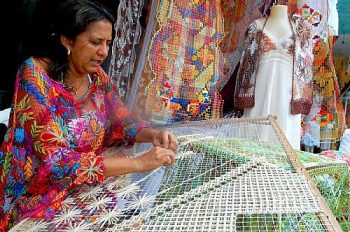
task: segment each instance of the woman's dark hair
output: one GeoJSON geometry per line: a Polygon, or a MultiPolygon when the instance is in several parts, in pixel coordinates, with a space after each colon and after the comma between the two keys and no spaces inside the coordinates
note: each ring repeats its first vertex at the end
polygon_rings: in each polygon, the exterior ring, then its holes
{"type": "MultiPolygon", "coordinates": [[[[37,35],[42,37],[44,39],[37,39],[33,41],[33,48],[30,54],[36,57],[48,57],[52,62],[49,67],[48,73],[52,79],[58,80],[67,72],[67,50],[62,44],[60,38],[63,35],[70,39],[74,40],[78,35],[87,30],[88,26],[92,23],[103,20],[107,20],[114,26],[114,18],[108,10],[98,3],[87,0],[67,0],[60,4],[59,4],[55,14],[48,13],[46,8],[46,15],[50,22],[49,24],[43,26],[47,28],[37,35]]],[[[45,8],[44,4],[38,11],[45,8]]],[[[43,20],[39,13],[38,17],[43,20]]],[[[113,38],[115,34],[113,29],[113,38]]]]}

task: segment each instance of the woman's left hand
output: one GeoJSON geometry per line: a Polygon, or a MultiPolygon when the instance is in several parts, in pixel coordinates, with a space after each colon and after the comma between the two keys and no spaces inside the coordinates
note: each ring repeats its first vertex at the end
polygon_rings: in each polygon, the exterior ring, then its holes
{"type": "Polygon", "coordinates": [[[158,131],[153,137],[152,141],[153,145],[157,147],[161,147],[172,150],[172,151],[176,151],[177,147],[178,147],[179,143],[176,137],[172,132],[166,131],[158,131]]]}

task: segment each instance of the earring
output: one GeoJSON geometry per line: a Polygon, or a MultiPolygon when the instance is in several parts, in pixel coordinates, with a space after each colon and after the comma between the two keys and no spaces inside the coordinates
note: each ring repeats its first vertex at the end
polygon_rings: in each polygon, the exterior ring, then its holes
{"type": "Polygon", "coordinates": [[[69,49],[67,49],[67,55],[69,56],[71,54],[71,50],[69,49]]]}

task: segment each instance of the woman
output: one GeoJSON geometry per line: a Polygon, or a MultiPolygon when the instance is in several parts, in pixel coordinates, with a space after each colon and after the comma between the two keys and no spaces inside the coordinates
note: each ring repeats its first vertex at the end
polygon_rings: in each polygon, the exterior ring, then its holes
{"type": "Polygon", "coordinates": [[[105,177],[129,173],[150,171],[161,166],[167,166],[174,163],[174,152],[178,145],[177,139],[170,132],[154,130],[132,120],[130,114],[123,106],[110,81],[100,66],[107,55],[112,38],[113,17],[102,7],[86,0],[77,0],[64,2],[59,8],[49,42],[25,61],[18,71],[12,111],[5,140],[0,150],[0,210],[0,231],[7,230],[19,221],[26,217],[48,218],[54,215],[70,190],[84,184],[96,184],[103,181],[105,177]],[[135,158],[107,156],[101,155],[107,148],[117,144],[130,145],[134,142],[151,142],[155,145],[152,150],[135,158]]]}

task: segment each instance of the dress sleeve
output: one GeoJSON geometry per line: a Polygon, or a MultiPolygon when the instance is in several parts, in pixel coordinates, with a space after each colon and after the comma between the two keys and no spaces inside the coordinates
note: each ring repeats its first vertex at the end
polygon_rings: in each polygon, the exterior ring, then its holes
{"type": "Polygon", "coordinates": [[[107,130],[106,143],[105,145],[109,147],[116,144],[122,144],[128,147],[132,146],[134,144],[136,135],[141,129],[148,127],[145,123],[139,122],[137,121],[135,116],[131,114],[123,104],[119,96],[115,87],[111,82],[103,70],[99,70],[99,75],[104,76],[104,83],[106,91],[105,98],[106,109],[107,115],[107,123],[108,125],[107,130]]]}
{"type": "Polygon", "coordinates": [[[292,18],[295,20],[295,36],[296,34],[295,42],[296,42],[295,46],[294,75],[292,107],[292,114],[300,114],[308,115],[310,111],[312,105],[313,99],[313,90],[314,86],[313,79],[313,62],[314,60],[312,38],[311,34],[311,30],[307,24],[303,20],[300,16],[296,15],[292,18]]]}
{"type": "Polygon", "coordinates": [[[259,41],[258,36],[260,35],[257,27],[257,23],[255,20],[248,28],[245,39],[244,48],[240,62],[240,66],[238,71],[234,96],[234,102],[235,106],[239,109],[250,108],[254,107],[255,102],[255,98],[254,94],[255,90],[255,80],[256,76],[255,74],[257,69],[259,50],[259,41]]]}
{"type": "Polygon", "coordinates": [[[47,217],[51,215],[58,209],[68,190],[83,183],[92,184],[104,181],[104,165],[102,157],[92,152],[79,152],[71,148],[65,134],[66,127],[61,114],[66,111],[58,105],[56,99],[60,94],[54,86],[55,83],[32,64],[26,66],[18,72],[12,112],[8,131],[1,150],[2,155],[1,159],[2,167],[0,173],[1,189],[5,189],[6,195],[1,200],[1,205],[5,205],[2,212],[6,214],[14,210],[13,206],[18,203],[20,212],[13,213],[13,215],[21,214],[21,217],[47,217]]]}

